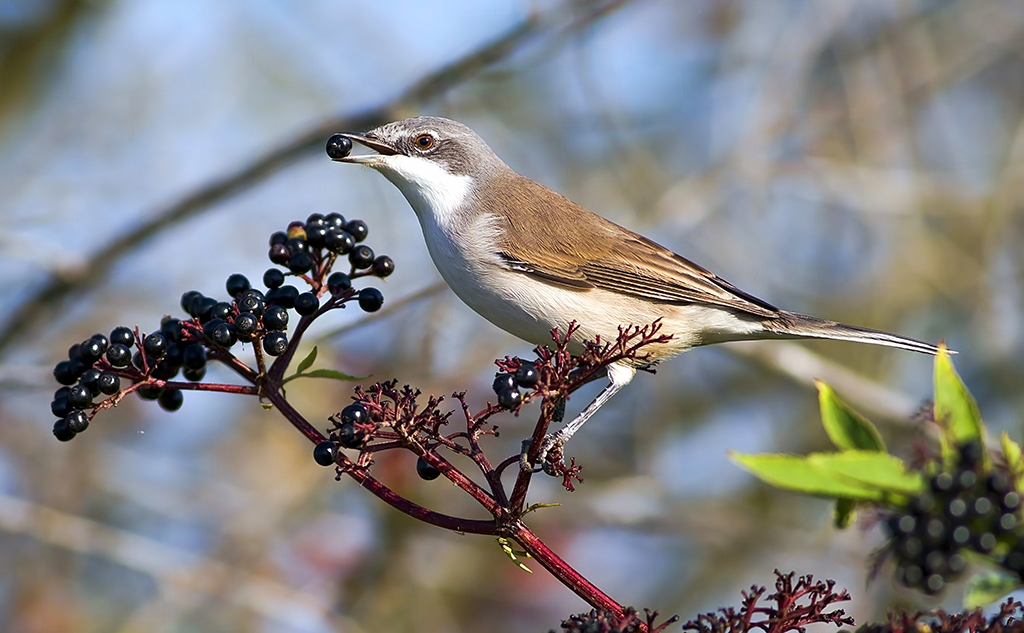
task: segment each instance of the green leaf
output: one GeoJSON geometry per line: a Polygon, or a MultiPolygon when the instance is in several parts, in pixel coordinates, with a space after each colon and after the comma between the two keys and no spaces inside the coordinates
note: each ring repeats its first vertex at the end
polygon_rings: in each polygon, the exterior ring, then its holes
{"type": "Polygon", "coordinates": [[[846,529],[852,524],[856,514],[856,502],[850,499],[843,498],[836,501],[833,517],[833,523],[837,529],[846,529]]]}
{"type": "Polygon", "coordinates": [[[855,481],[851,482],[845,477],[824,477],[820,469],[813,464],[808,457],[789,455],[771,454],[749,455],[734,453],[732,459],[750,471],[760,479],[771,485],[781,488],[804,493],[829,497],[873,501],[881,501],[884,495],[881,491],[866,487],[855,481]]]}
{"type": "Polygon", "coordinates": [[[751,455],[732,453],[731,458],[759,478],[774,486],[807,494],[842,499],[879,502],[894,494],[905,496],[915,495],[923,489],[923,480],[920,473],[908,472],[903,461],[889,454],[872,451],[851,451],[836,453],[819,453],[803,456],[772,454],[751,455]]]}
{"type": "Polygon", "coordinates": [[[947,459],[951,457],[955,447],[972,442],[981,442],[984,435],[984,427],[977,404],[955,370],[944,345],[940,345],[936,359],[934,376],[935,390],[934,418],[942,430],[943,454],[947,459]]]}
{"type": "Polygon", "coordinates": [[[1009,593],[1019,588],[1021,584],[1018,578],[1007,574],[990,572],[976,575],[969,580],[964,597],[964,608],[973,609],[984,607],[997,601],[1009,593]]]}
{"type": "Polygon", "coordinates": [[[815,384],[819,392],[819,403],[823,425],[830,439],[836,447],[842,450],[860,450],[885,452],[886,448],[883,439],[875,426],[838,397],[832,388],[823,381],[816,380],[815,384]]]}
{"type": "Polygon", "coordinates": [[[318,350],[317,346],[314,346],[307,356],[298,364],[295,374],[300,374],[313,365],[318,355],[318,350]]]}
{"type": "Polygon", "coordinates": [[[903,460],[890,454],[873,451],[846,451],[839,453],[821,453],[808,455],[808,459],[823,472],[838,477],[845,477],[862,485],[889,493],[907,496],[915,496],[924,491],[924,478],[920,472],[909,470],[903,460]]]}
{"type": "Polygon", "coordinates": [[[369,376],[360,377],[352,376],[337,370],[322,368],[301,374],[301,377],[325,378],[344,381],[359,381],[367,379],[369,376]]]}
{"type": "Polygon", "coordinates": [[[1004,454],[1008,469],[1013,477],[1016,488],[1020,489],[1022,483],[1024,483],[1024,459],[1020,445],[1011,439],[1005,431],[1000,436],[1001,447],[1004,454]]]}

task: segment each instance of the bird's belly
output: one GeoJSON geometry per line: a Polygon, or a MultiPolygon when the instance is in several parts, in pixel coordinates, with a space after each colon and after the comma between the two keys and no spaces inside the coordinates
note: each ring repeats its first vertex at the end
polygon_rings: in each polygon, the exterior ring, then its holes
{"type": "Polygon", "coordinates": [[[496,267],[486,270],[474,267],[454,271],[448,266],[438,265],[440,272],[458,297],[473,310],[498,327],[528,342],[543,345],[552,344],[552,331],[555,327],[563,335],[573,321],[580,327],[573,337],[570,352],[577,354],[583,351],[583,341],[613,342],[617,339],[620,327],[646,326],[662,318],[663,333],[674,335],[670,342],[645,349],[656,360],[673,355],[699,344],[702,327],[694,327],[703,321],[679,306],[654,304],[623,295],[597,289],[575,290],[547,284],[525,274],[496,267]]]}

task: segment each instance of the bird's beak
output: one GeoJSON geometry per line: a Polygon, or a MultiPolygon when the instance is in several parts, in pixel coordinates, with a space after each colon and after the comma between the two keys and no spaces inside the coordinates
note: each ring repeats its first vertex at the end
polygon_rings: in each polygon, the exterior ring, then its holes
{"type": "Polygon", "coordinates": [[[378,154],[370,154],[351,156],[346,156],[336,160],[340,162],[344,162],[360,164],[373,165],[380,162],[381,156],[388,156],[397,154],[398,152],[395,148],[375,138],[360,134],[350,133],[342,133],[341,135],[355,142],[357,142],[371,149],[375,150],[378,154]]]}

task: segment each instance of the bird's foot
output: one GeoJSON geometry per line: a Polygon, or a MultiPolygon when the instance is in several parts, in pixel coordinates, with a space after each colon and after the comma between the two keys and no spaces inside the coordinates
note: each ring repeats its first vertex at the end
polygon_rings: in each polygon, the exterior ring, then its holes
{"type": "Polygon", "coordinates": [[[544,472],[550,475],[556,475],[555,462],[547,459],[551,456],[561,459],[562,448],[569,438],[562,437],[562,431],[545,435],[542,441],[535,462],[531,463],[528,456],[528,452],[531,440],[527,439],[523,441],[520,457],[520,469],[524,472],[529,472],[533,473],[544,472]]]}

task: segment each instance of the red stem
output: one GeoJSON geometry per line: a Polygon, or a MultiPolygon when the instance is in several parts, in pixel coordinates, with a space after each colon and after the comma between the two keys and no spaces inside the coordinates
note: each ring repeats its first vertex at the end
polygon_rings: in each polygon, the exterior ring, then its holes
{"type": "MultiPolygon", "coordinates": [[[[354,467],[346,468],[345,473],[366,489],[386,503],[403,513],[435,526],[458,532],[491,535],[497,535],[499,531],[498,524],[492,520],[475,520],[447,515],[429,510],[402,497],[371,476],[365,468],[354,467]]],[[[263,393],[287,420],[314,443],[324,442],[327,438],[301,416],[283,397],[278,391],[263,393]]],[[[480,495],[472,495],[493,513],[502,512],[501,508],[478,486],[448,463],[448,469],[455,472],[445,475],[472,494],[472,492],[465,484],[478,490],[480,495]]],[[[347,458],[341,457],[349,464],[347,458]]]]}
{"type": "MultiPolygon", "coordinates": [[[[624,607],[602,591],[580,574],[562,559],[522,522],[517,519],[509,528],[509,534],[527,553],[564,585],[593,607],[610,611],[621,617],[624,615],[624,607]]],[[[646,625],[641,624],[641,631],[647,631],[646,625]]]]}

